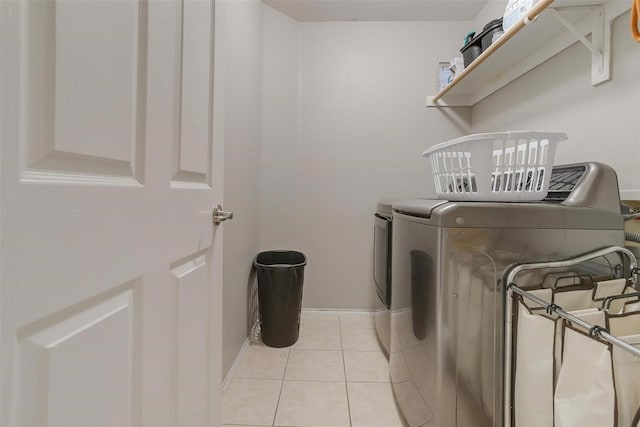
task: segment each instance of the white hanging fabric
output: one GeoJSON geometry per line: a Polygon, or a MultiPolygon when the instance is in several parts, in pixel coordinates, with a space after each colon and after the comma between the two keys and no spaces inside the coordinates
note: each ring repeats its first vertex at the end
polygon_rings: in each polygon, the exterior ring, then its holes
{"type": "Polygon", "coordinates": [[[540,262],[516,265],[506,275],[505,280],[512,296],[511,304],[506,307],[508,318],[506,328],[510,332],[511,344],[507,349],[511,371],[511,382],[507,386],[505,397],[512,410],[510,424],[514,427],[640,427],[640,300],[637,288],[640,271],[634,254],[622,247],[610,247],[561,261],[540,262]],[[597,275],[610,274],[613,278],[623,271],[629,273],[629,278],[594,282],[590,275],[581,275],[578,271],[589,271],[597,275]],[[526,281],[528,290],[518,287],[516,278],[521,273],[529,273],[530,279],[537,275],[540,281],[526,281]],[[614,259],[605,258],[614,252],[623,255],[629,260],[628,269],[614,259]],[[575,271],[567,271],[567,267],[588,262],[604,256],[605,262],[595,262],[575,271]],[[535,282],[539,284],[535,290],[530,289],[535,282]]]}
{"type": "Polygon", "coordinates": [[[562,365],[556,387],[554,398],[554,415],[555,427],[615,427],[616,409],[611,350],[611,345],[598,341],[581,332],[574,329],[570,325],[565,327],[562,365]]]}
{"type": "MultiPolygon", "coordinates": [[[[599,303],[598,307],[602,307],[601,303],[608,297],[624,294],[635,291],[624,278],[618,279],[597,282],[594,292],[593,300],[599,303]]],[[[620,313],[622,310],[625,302],[630,299],[616,299],[611,302],[607,311],[610,313],[620,313]]]]}
{"type": "MultiPolygon", "coordinates": [[[[559,374],[563,363],[562,354],[564,347],[564,335],[567,322],[565,322],[561,319],[557,319],[555,347],[554,351],[556,364],[555,365],[555,379],[559,378],[559,374]]],[[[576,310],[569,313],[574,316],[591,324],[606,328],[606,314],[605,312],[595,308],[588,308],[581,310],[576,310]]]]}
{"type": "MultiPolygon", "coordinates": [[[[614,375],[617,397],[618,421],[618,426],[634,426],[633,421],[634,417],[640,408],[640,358],[634,356],[621,348],[613,347],[613,355],[614,375]]],[[[613,315],[609,317],[609,329],[612,334],[617,336],[635,347],[640,348],[640,311],[635,313],[619,315],[613,315]]]]}
{"type": "Polygon", "coordinates": [[[555,321],[543,315],[535,314],[523,301],[521,297],[517,299],[517,328],[515,362],[514,401],[514,407],[515,427],[526,427],[553,426],[554,357],[555,321]]]}
{"type": "MultiPolygon", "coordinates": [[[[614,279],[594,283],[592,286],[571,286],[555,289],[553,293],[553,303],[562,307],[568,312],[590,308],[600,308],[604,299],[611,296],[623,294],[628,288],[626,279],[614,279]]],[[[615,302],[612,303],[610,311],[618,312],[622,305],[618,306],[614,306],[615,302]]]]}
{"type": "MultiPolygon", "coordinates": [[[[559,381],[561,369],[566,360],[563,356],[566,322],[548,315],[543,308],[534,303],[529,304],[522,297],[518,297],[514,308],[516,313],[516,350],[514,356],[514,419],[516,427],[554,426],[554,392],[559,381]]],[[[605,298],[624,293],[627,287],[627,282],[624,278],[599,282],[588,286],[574,284],[553,289],[549,288],[536,289],[527,291],[545,301],[551,301],[576,317],[594,325],[605,328],[607,325],[606,312],[599,309],[605,298]]],[[[564,381],[568,381],[569,376],[566,372],[564,381]]],[[[569,367],[567,372],[572,372],[573,367],[569,367]]],[[[611,354],[608,362],[611,364],[611,354]]],[[[570,357],[569,363],[574,363],[570,357]]],[[[560,417],[566,422],[566,417],[560,417]]]]}
{"type": "Polygon", "coordinates": [[[595,302],[593,301],[594,287],[589,287],[587,288],[580,286],[564,288],[554,291],[553,298],[553,303],[562,307],[567,312],[589,308],[592,308],[595,302]]]}
{"type": "Polygon", "coordinates": [[[623,294],[628,284],[627,279],[622,278],[620,279],[616,279],[597,282],[595,288],[593,300],[600,301],[610,296],[623,294]]]}
{"type": "Polygon", "coordinates": [[[632,302],[626,302],[622,310],[622,313],[630,313],[638,311],[640,311],[640,301],[636,301],[632,302]]]}

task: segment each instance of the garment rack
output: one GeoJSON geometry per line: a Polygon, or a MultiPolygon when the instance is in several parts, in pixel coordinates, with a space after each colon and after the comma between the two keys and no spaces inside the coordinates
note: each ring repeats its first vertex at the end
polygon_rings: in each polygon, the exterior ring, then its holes
{"type": "Polygon", "coordinates": [[[534,302],[544,308],[548,314],[556,314],[560,317],[573,323],[587,330],[591,336],[600,338],[629,352],[635,356],[640,358],[640,350],[617,337],[613,335],[605,328],[591,324],[567,312],[557,305],[546,301],[518,287],[514,282],[516,276],[523,271],[528,270],[548,268],[559,268],[570,267],[596,258],[615,253],[621,253],[627,256],[630,262],[629,277],[637,290],[636,275],[640,273],[635,256],[632,252],[622,247],[615,246],[605,248],[570,259],[559,261],[543,262],[523,264],[516,265],[508,272],[505,283],[507,283],[506,289],[516,293],[529,300],[534,302]]]}

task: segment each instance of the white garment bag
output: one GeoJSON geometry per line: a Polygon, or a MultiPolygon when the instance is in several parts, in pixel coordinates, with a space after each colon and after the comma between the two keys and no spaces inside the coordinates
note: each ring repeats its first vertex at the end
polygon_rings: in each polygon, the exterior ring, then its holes
{"type": "Polygon", "coordinates": [[[554,398],[554,415],[555,427],[615,427],[616,409],[611,349],[611,345],[594,339],[569,325],[565,325],[562,363],[556,387],[554,398]]]}
{"type": "MultiPolygon", "coordinates": [[[[594,379],[601,379],[600,384],[601,389],[591,390],[584,390],[585,396],[573,396],[579,400],[589,401],[592,394],[597,396],[599,390],[603,393],[614,392],[611,368],[611,351],[604,354],[598,345],[581,344],[581,338],[572,336],[575,332],[570,333],[572,348],[565,354],[564,346],[567,342],[566,327],[570,324],[545,312],[544,308],[534,303],[528,303],[518,295],[514,308],[516,315],[515,331],[514,378],[513,389],[514,423],[515,427],[529,427],[554,426],[554,418],[557,427],[559,422],[564,426],[581,426],[581,424],[572,424],[573,420],[564,413],[565,406],[570,406],[567,393],[576,391],[571,386],[574,375],[578,375],[582,365],[574,360],[580,353],[579,347],[589,351],[594,351],[597,357],[609,359],[609,385],[603,385],[608,382],[603,379],[607,373],[602,361],[596,363],[596,370],[591,373],[594,379]],[[565,363],[569,363],[564,374],[560,374],[565,363]],[[556,406],[556,412],[561,411],[554,416],[554,401],[556,406]],[[560,386],[560,395],[557,394],[560,386]]],[[[547,288],[528,290],[527,292],[545,301],[553,303],[580,319],[597,326],[607,327],[606,312],[599,310],[605,298],[624,293],[627,289],[627,281],[623,278],[596,283],[592,286],[572,285],[556,288],[547,288]]],[[[608,417],[614,419],[614,405],[605,406],[599,408],[600,417],[593,417],[594,421],[601,422],[608,417]]],[[[617,301],[616,310],[622,308],[623,300],[617,301]]]]}
{"type": "MultiPolygon", "coordinates": [[[[613,347],[613,361],[614,375],[617,399],[618,421],[618,426],[637,426],[638,420],[633,421],[640,408],[640,359],[628,352],[618,347],[613,347]]],[[[618,315],[611,315],[609,318],[609,329],[612,334],[627,342],[637,348],[640,348],[640,312],[633,312],[633,313],[618,315]]]]}
{"type": "Polygon", "coordinates": [[[638,301],[631,301],[625,303],[621,312],[624,313],[630,313],[638,311],[640,311],[640,302],[638,301]]]}
{"type": "MultiPolygon", "coordinates": [[[[569,312],[591,308],[600,308],[606,298],[616,295],[624,294],[630,288],[626,279],[615,279],[597,282],[590,286],[572,286],[554,289],[552,302],[557,305],[562,307],[565,311],[569,312]]],[[[623,301],[613,301],[608,311],[618,313],[622,307],[623,301]]]]}
{"type": "MultiPolygon", "coordinates": [[[[519,297],[517,301],[517,326],[515,361],[514,400],[515,427],[530,427],[553,426],[554,353],[555,327],[555,321],[544,315],[537,314],[519,297]]],[[[541,291],[551,296],[551,289],[541,290],[541,291]]]]}

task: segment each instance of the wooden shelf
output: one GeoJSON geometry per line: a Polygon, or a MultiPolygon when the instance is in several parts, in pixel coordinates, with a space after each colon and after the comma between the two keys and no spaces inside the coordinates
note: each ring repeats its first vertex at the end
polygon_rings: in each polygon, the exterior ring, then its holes
{"type": "Polygon", "coordinates": [[[449,84],[434,96],[428,97],[427,105],[433,107],[462,106],[471,106],[579,40],[592,50],[592,83],[597,84],[609,79],[609,55],[611,20],[630,9],[629,2],[593,0],[539,0],[524,18],[509,29],[449,84]],[[583,36],[592,33],[591,42],[583,36]]]}

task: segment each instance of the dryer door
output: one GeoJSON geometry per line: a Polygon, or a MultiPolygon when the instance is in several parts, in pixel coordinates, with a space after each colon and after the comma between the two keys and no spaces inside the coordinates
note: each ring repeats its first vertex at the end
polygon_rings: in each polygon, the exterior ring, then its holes
{"type": "Polygon", "coordinates": [[[376,213],[375,218],[374,243],[374,279],[378,296],[388,310],[390,307],[390,258],[391,242],[390,238],[391,234],[392,221],[390,217],[386,217],[376,213]]]}

